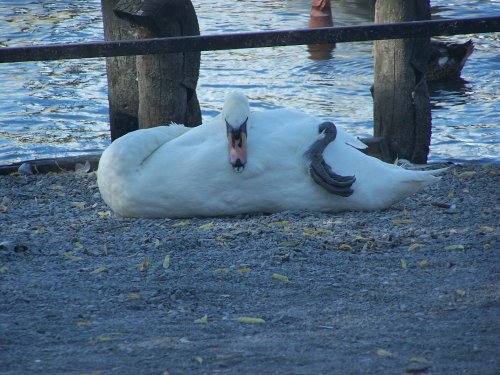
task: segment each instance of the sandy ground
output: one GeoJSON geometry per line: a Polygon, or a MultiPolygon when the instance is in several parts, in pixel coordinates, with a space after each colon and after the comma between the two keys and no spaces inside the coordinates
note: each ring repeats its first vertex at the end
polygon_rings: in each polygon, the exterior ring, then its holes
{"type": "Polygon", "coordinates": [[[64,173],[27,176],[16,175],[0,176],[0,374],[461,374],[500,374],[500,347],[499,164],[453,166],[441,182],[383,212],[326,214],[285,212],[279,214],[181,220],[150,220],[117,218],[99,198],[95,173],[64,173]]]}

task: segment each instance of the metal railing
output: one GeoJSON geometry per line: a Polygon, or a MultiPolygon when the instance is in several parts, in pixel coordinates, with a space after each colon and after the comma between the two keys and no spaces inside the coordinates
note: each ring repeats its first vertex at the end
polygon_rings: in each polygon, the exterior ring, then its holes
{"type": "Polygon", "coordinates": [[[303,29],[242,33],[162,38],[122,41],[114,41],[15,47],[6,47],[0,48],[0,63],[31,61],[40,61],[138,55],[183,52],[240,49],[309,44],[316,44],[367,41],[372,40],[411,38],[478,33],[500,32],[500,15],[490,17],[421,21],[341,27],[330,27],[314,29],[303,29]]]}

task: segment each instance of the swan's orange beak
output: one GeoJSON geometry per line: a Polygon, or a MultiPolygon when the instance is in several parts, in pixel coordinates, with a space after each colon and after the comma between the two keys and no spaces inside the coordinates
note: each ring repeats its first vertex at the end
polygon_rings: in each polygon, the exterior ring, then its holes
{"type": "Polygon", "coordinates": [[[231,125],[226,121],[227,134],[229,151],[229,161],[233,167],[234,171],[239,173],[243,171],[245,165],[247,160],[247,123],[248,117],[240,126],[236,128],[231,125]]]}

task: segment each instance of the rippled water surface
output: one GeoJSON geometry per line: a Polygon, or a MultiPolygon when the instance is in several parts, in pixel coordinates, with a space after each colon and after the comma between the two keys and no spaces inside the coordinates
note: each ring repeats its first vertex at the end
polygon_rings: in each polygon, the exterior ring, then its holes
{"type": "MultiPolygon", "coordinates": [[[[198,92],[204,120],[219,112],[226,90],[243,89],[256,109],[263,109],[278,106],[294,107],[333,121],[356,135],[368,136],[372,134],[372,101],[369,90],[373,79],[372,42],[340,43],[319,60],[306,46],[299,46],[208,52],[203,53],[198,92]]],[[[107,89],[104,58],[47,62],[0,64],[0,164],[45,157],[76,155],[102,151],[109,143],[107,89]]],[[[500,42],[498,33],[450,37],[456,41],[474,40],[476,47],[462,74],[463,82],[432,85],[431,92],[433,111],[433,136],[430,157],[432,161],[452,160],[459,161],[467,160],[500,161],[500,87],[499,83],[500,57],[500,42]]],[[[0,47],[38,44],[84,42],[103,39],[100,0],[63,0],[55,2],[27,0],[0,1],[0,47]]],[[[236,1],[213,0],[209,1],[194,0],[202,34],[302,28],[308,27],[310,0],[236,1]]],[[[500,0],[453,1],[432,1],[434,18],[500,15],[500,0]]],[[[367,0],[333,0],[334,22],[337,27],[370,23],[373,16],[367,0]]]]}

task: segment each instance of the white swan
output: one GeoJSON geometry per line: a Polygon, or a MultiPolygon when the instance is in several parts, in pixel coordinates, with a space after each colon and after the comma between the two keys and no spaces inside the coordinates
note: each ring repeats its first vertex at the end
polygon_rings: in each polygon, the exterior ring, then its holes
{"type": "Polygon", "coordinates": [[[331,212],[346,210],[372,210],[383,209],[439,179],[433,175],[441,171],[411,171],[385,163],[358,150],[366,147],[362,142],[341,130],[337,132],[333,123],[323,123],[317,118],[299,111],[282,109],[251,112],[246,96],[238,92],[227,95],[221,115],[195,128],[173,125],[135,131],[116,140],[105,150],[100,160],[98,171],[98,184],[103,200],[119,215],[130,217],[166,217],[171,218],[228,215],[255,212],[276,212],[284,210],[301,210],[331,212]]]}

